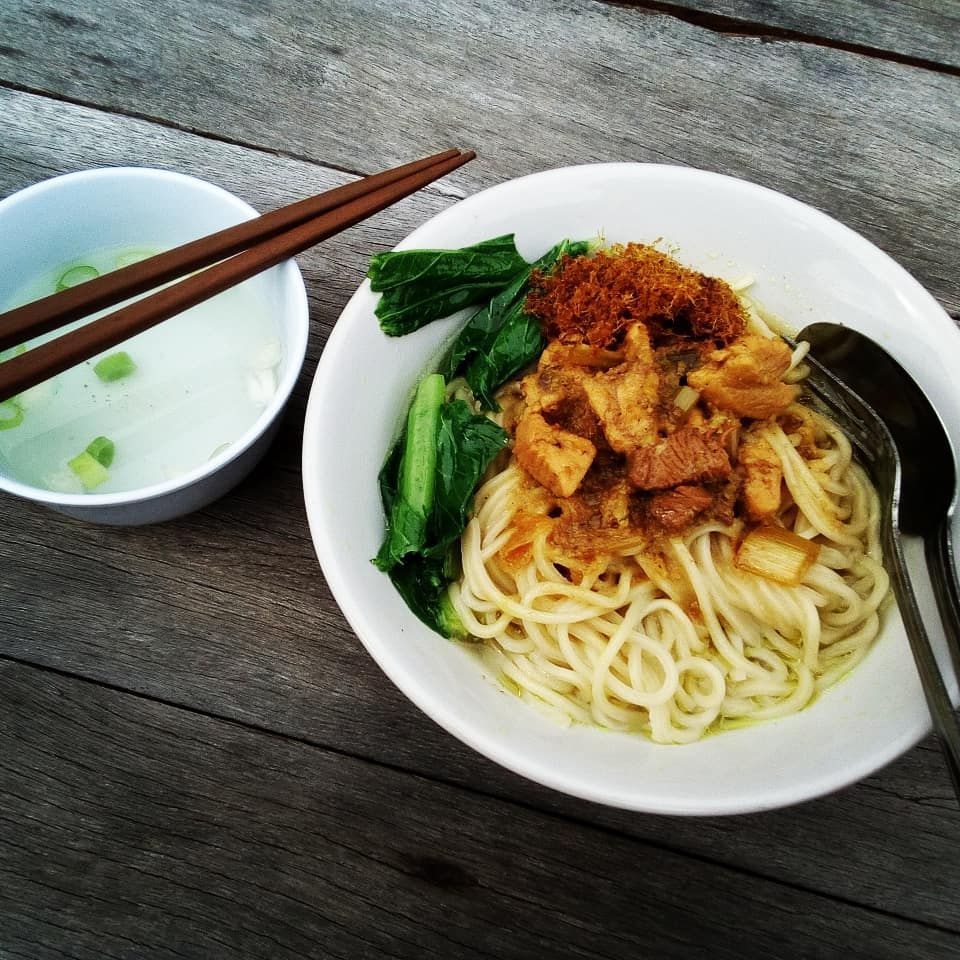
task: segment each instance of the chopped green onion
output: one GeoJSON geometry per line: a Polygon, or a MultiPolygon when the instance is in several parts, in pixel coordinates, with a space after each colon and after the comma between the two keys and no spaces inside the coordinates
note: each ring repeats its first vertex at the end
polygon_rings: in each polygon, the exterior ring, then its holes
{"type": "Polygon", "coordinates": [[[113,441],[104,436],[99,436],[92,441],[87,447],[85,452],[89,454],[105,468],[109,468],[114,460],[115,450],[115,445],[113,441]]]}
{"type": "Polygon", "coordinates": [[[117,269],[123,268],[145,260],[153,255],[150,251],[134,250],[119,254],[116,258],[115,263],[117,269]]]}
{"type": "Polygon", "coordinates": [[[68,461],[68,466],[79,478],[85,489],[89,491],[104,483],[109,477],[109,471],[89,452],[85,451],[68,461]]]}
{"type": "Polygon", "coordinates": [[[56,286],[56,292],[60,292],[67,289],[96,278],[100,275],[97,269],[89,265],[79,265],[69,269],[62,274],[57,281],[56,286]]]}
{"type": "Polygon", "coordinates": [[[105,357],[96,363],[93,369],[100,380],[106,382],[112,382],[123,378],[134,372],[137,368],[135,363],[127,352],[119,351],[105,357]]]}
{"type": "Polygon", "coordinates": [[[0,431],[14,428],[19,426],[23,421],[23,409],[15,400],[11,399],[4,402],[0,403],[0,431]]]}
{"type": "Polygon", "coordinates": [[[232,443],[230,440],[226,442],[222,443],[215,448],[208,459],[208,460],[212,460],[218,456],[230,447],[232,443]]]}
{"type": "Polygon", "coordinates": [[[26,348],[25,344],[20,344],[0,352],[0,362],[2,362],[19,356],[26,352],[26,348]]]}

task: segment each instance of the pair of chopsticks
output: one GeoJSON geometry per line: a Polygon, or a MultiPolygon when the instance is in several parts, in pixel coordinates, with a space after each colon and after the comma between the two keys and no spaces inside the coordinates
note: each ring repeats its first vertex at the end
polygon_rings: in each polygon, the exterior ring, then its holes
{"type": "Polygon", "coordinates": [[[23,306],[0,315],[0,351],[175,280],[179,282],[0,364],[0,403],[84,361],[362,221],[475,158],[473,151],[449,150],[339,187],[281,208],[23,306]]]}

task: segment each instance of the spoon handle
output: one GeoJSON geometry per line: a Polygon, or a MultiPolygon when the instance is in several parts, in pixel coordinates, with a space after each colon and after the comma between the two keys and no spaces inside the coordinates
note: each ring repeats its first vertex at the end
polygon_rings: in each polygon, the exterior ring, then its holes
{"type": "Polygon", "coordinates": [[[918,607],[903,555],[899,535],[887,525],[886,536],[886,553],[891,563],[892,582],[908,638],[934,725],[944,754],[956,797],[960,802],[960,722],[955,714],[918,607]]]}
{"type": "Polygon", "coordinates": [[[952,541],[952,512],[943,518],[935,533],[925,538],[925,555],[937,604],[944,630],[956,680],[960,684],[960,586],[957,579],[956,564],[952,541]]]}

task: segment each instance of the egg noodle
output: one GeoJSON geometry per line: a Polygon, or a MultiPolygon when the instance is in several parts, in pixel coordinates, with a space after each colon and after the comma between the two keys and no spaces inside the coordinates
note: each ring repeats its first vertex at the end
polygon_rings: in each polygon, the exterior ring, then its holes
{"type": "MultiPolygon", "coordinates": [[[[641,539],[620,549],[598,569],[552,544],[542,526],[531,537],[531,561],[519,569],[504,562],[500,550],[523,533],[513,527],[517,495],[527,478],[514,459],[483,483],[476,495],[473,515],[462,537],[462,578],[450,586],[450,597],[468,632],[482,642],[479,648],[489,670],[523,698],[566,722],[589,723],[616,730],[642,732],[660,744],[698,741],[711,728],[785,716],[801,709],[863,659],[880,627],[879,608],[888,591],[889,579],[881,564],[878,496],[862,469],[852,460],[851,444],[836,423],[799,401],[763,426],[763,434],[779,458],[787,492],[775,522],[820,546],[817,558],[797,586],[784,586],[738,567],[734,559],[743,523],[706,522],[664,540],[653,554],[641,539]],[[801,433],[808,438],[801,454],[801,433]]],[[[793,353],[792,379],[802,380],[804,344],[793,353]]]]}

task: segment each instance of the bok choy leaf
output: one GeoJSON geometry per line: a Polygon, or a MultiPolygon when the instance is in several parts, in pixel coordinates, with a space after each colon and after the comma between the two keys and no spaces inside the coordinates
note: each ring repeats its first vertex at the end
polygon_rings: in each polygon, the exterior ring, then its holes
{"type": "Polygon", "coordinates": [[[447,596],[447,585],[459,575],[457,542],[467,522],[474,491],[494,456],[508,444],[508,434],[488,417],[475,414],[462,399],[439,404],[436,430],[422,428],[433,415],[437,379],[442,386],[442,377],[434,375],[425,379],[413,401],[406,432],[387,457],[379,478],[382,502],[387,520],[387,533],[374,563],[389,576],[411,610],[429,626],[448,638],[465,634],[447,596]],[[421,471],[429,465],[432,472],[428,479],[421,471]]]}
{"type": "Polygon", "coordinates": [[[393,337],[411,332],[436,319],[448,316],[466,307],[483,301],[496,293],[528,266],[517,250],[511,233],[468,247],[452,250],[416,250],[384,252],[373,257],[367,274],[373,291],[383,293],[375,311],[384,332],[393,337]]]}
{"type": "Polygon", "coordinates": [[[469,320],[456,339],[441,368],[448,379],[462,372],[484,409],[495,410],[499,408],[493,396],[495,390],[511,377],[538,358],[545,345],[538,321],[523,310],[533,272],[549,273],[564,256],[579,256],[589,251],[591,244],[587,241],[572,242],[564,240],[514,278],[512,282],[469,320]]]}

